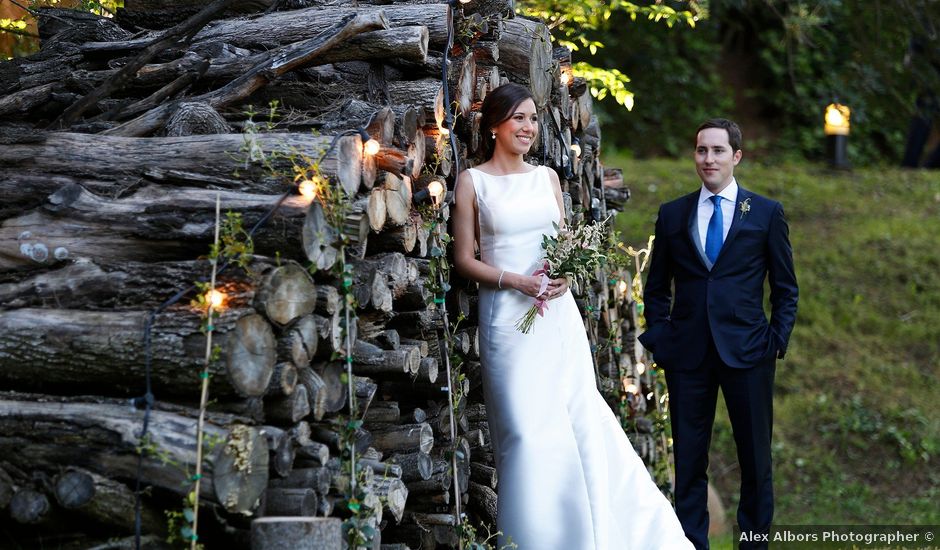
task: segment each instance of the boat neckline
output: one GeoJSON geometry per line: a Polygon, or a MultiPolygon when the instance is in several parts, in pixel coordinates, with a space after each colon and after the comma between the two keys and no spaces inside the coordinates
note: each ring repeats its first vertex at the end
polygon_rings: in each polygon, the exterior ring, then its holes
{"type": "Polygon", "coordinates": [[[524,172],[513,173],[507,174],[503,174],[499,175],[490,173],[475,167],[471,167],[470,169],[477,171],[491,177],[505,177],[510,176],[531,174],[537,170],[542,166],[537,165],[532,168],[534,169],[524,172]]]}

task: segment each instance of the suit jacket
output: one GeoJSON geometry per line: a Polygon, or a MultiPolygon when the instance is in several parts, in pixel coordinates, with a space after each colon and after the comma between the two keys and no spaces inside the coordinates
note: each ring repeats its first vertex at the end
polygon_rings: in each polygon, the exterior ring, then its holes
{"type": "Polygon", "coordinates": [[[700,190],[660,206],[644,299],[648,329],[639,338],[642,344],[654,354],[654,359],[662,368],[691,369],[699,365],[707,349],[708,338],[712,339],[723,361],[733,368],[748,368],[766,361],[784,357],[796,316],[798,289],[792,258],[792,252],[782,204],[739,187],[732,225],[714,265],[705,256],[697,226],[697,203],[700,190]],[[769,323],[763,309],[765,277],[769,280],[771,312],[769,323]]]}

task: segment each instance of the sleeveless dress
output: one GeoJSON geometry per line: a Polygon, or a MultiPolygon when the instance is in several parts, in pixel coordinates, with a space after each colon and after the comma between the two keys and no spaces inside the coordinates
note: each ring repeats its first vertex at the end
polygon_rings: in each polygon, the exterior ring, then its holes
{"type": "MultiPolygon", "coordinates": [[[[498,513],[499,547],[511,540],[521,550],[587,550],[692,549],[669,502],[657,488],[614,415],[595,386],[593,363],[582,319],[570,291],[550,302],[544,317],[537,317],[530,333],[522,334],[514,326],[534,300],[518,291],[481,287],[479,293],[479,331],[484,393],[498,476],[498,513]]],[[[542,235],[551,233],[561,216],[546,166],[528,172],[497,177],[470,168],[477,200],[481,259],[486,264],[515,273],[530,274],[540,266],[542,235]]]]}

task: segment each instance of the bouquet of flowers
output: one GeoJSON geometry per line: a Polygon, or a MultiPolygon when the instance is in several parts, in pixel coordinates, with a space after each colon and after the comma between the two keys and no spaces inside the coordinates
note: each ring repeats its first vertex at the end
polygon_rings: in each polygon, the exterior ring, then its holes
{"type": "MultiPolygon", "coordinates": [[[[580,225],[572,229],[560,230],[557,224],[553,224],[557,232],[556,236],[543,235],[542,247],[545,251],[545,256],[541,262],[542,266],[532,274],[543,276],[539,296],[543,295],[551,279],[565,277],[575,287],[589,276],[593,276],[597,268],[603,266],[606,260],[605,250],[607,220],[597,223],[580,225]]],[[[547,307],[547,299],[536,298],[534,304],[516,324],[516,329],[526,334],[531,331],[536,315],[544,316],[544,311],[547,307]]]]}

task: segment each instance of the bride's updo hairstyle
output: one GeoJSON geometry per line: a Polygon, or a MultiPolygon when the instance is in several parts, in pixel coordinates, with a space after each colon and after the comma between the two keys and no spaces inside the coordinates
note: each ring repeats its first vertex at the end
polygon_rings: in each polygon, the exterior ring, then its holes
{"type": "Polygon", "coordinates": [[[483,161],[489,160],[494,153],[494,140],[492,136],[492,129],[510,118],[520,104],[527,99],[534,99],[532,94],[526,87],[512,83],[507,83],[488,93],[482,105],[481,112],[480,131],[482,135],[481,152],[483,161]]]}

